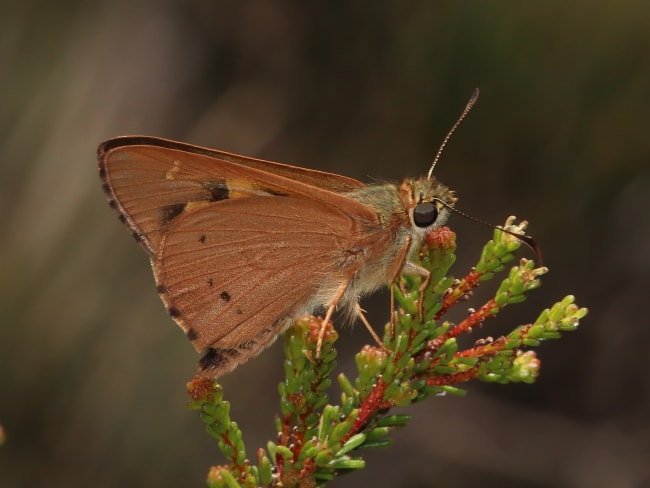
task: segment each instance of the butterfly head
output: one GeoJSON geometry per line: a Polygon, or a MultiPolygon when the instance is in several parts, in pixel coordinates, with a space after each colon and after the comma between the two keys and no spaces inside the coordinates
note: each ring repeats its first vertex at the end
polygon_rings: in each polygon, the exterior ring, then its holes
{"type": "Polygon", "coordinates": [[[442,226],[446,221],[452,208],[457,200],[452,190],[434,178],[421,177],[417,179],[407,179],[400,185],[400,193],[404,207],[408,212],[412,229],[418,234],[423,235],[435,228],[442,226]]]}

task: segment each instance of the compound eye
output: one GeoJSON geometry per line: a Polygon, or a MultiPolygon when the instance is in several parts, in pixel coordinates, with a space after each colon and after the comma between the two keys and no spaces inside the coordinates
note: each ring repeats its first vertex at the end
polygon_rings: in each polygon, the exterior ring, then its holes
{"type": "Polygon", "coordinates": [[[434,223],[438,216],[438,210],[436,206],[433,202],[419,202],[415,207],[413,211],[413,220],[416,226],[423,228],[427,227],[434,223]]]}

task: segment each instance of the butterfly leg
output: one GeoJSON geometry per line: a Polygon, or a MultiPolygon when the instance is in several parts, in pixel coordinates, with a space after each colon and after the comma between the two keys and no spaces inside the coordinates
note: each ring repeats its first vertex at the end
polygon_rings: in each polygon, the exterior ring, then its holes
{"type": "Polygon", "coordinates": [[[412,240],[411,237],[407,237],[399,250],[397,255],[388,271],[388,276],[392,276],[389,282],[390,296],[390,332],[393,340],[395,336],[395,324],[396,316],[395,297],[393,287],[398,281],[400,275],[404,270],[409,261],[407,260],[412,240]]]}
{"type": "Polygon", "coordinates": [[[358,302],[355,305],[356,315],[365,326],[370,334],[378,345],[384,352],[388,353],[392,352],[386,346],[381,339],[377,334],[363,313],[365,312],[361,307],[358,302]]]}
{"type": "MultiPolygon", "coordinates": [[[[416,274],[423,277],[425,279],[419,288],[420,296],[418,303],[418,312],[419,318],[422,322],[424,318],[423,303],[424,305],[423,294],[430,281],[430,272],[423,267],[409,261],[407,261],[402,269],[402,273],[416,274]]],[[[394,288],[393,287],[397,281],[398,277],[397,277],[390,283],[390,318],[391,334],[394,338],[394,331],[396,316],[394,288]]]]}
{"type": "Polygon", "coordinates": [[[330,320],[335,310],[337,305],[343,296],[352,278],[353,277],[349,277],[340,285],[330,303],[320,329],[317,341],[316,352],[316,360],[320,359],[320,355],[322,347],[322,344],[327,324],[330,320]]]}
{"type": "Polygon", "coordinates": [[[390,293],[390,330],[391,338],[395,339],[394,338],[395,334],[395,321],[396,317],[395,300],[395,294],[394,289],[395,281],[391,281],[389,285],[390,293]]]}
{"type": "Polygon", "coordinates": [[[425,268],[417,264],[410,261],[407,261],[402,272],[423,277],[424,279],[422,283],[419,288],[420,295],[420,299],[418,301],[418,312],[420,321],[424,321],[424,313],[423,311],[424,299],[423,295],[425,290],[428,286],[430,282],[431,273],[425,268]]]}

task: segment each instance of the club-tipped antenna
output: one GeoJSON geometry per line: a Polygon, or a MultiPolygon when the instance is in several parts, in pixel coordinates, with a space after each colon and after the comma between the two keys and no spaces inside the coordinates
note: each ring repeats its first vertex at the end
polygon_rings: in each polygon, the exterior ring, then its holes
{"type": "Polygon", "coordinates": [[[479,95],[479,90],[480,89],[476,88],[473,93],[466,106],[460,116],[454,124],[449,131],[441,144],[433,161],[429,171],[427,175],[427,179],[431,179],[431,177],[433,170],[441,156],[443,151],[449,140],[452,135],[457,128],[470,111],[478,99],[479,95]]]}
{"type": "Polygon", "coordinates": [[[513,236],[519,240],[535,253],[538,263],[542,266],[542,253],[540,248],[532,237],[524,234],[520,234],[506,229],[499,225],[494,225],[457,209],[440,199],[435,199],[440,203],[451,211],[467,219],[494,229],[496,229],[513,236]]]}

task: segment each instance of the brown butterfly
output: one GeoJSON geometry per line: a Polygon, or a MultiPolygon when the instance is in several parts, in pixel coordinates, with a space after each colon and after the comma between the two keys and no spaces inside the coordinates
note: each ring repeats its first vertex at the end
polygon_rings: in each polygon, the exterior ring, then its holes
{"type": "Polygon", "coordinates": [[[454,193],[430,175],[450,135],[477,99],[477,90],[445,139],[426,178],[407,178],[400,184],[366,184],[344,176],[246,157],[159,138],[140,136],[117,137],[101,144],[98,149],[99,171],[110,204],[149,254],[159,293],[169,313],[199,352],[207,352],[199,363],[200,373],[213,378],[228,372],[269,346],[294,318],[325,308],[325,324],[337,308],[368,325],[358,304],[359,298],[394,280],[404,271],[427,275],[427,271],[407,260],[427,233],[443,224],[455,202],[454,193]]]}

